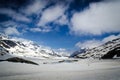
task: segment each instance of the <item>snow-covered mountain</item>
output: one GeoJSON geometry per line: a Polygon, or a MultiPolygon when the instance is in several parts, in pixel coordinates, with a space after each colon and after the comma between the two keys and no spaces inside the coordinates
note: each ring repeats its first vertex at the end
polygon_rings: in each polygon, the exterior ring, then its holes
{"type": "Polygon", "coordinates": [[[18,38],[9,38],[9,37],[2,34],[0,34],[0,58],[6,58],[15,56],[24,57],[29,57],[41,59],[49,58],[62,57],[61,55],[57,55],[59,54],[51,49],[51,48],[35,44],[34,42],[29,40],[18,38]]]}
{"type": "Polygon", "coordinates": [[[109,41],[102,45],[91,49],[87,49],[81,52],[82,51],[77,51],[72,54],[73,56],[71,57],[82,58],[97,58],[101,59],[99,58],[106,59],[110,59],[115,57],[119,57],[120,55],[120,38],[116,38],[118,39],[114,39],[110,41],[109,41]]]}

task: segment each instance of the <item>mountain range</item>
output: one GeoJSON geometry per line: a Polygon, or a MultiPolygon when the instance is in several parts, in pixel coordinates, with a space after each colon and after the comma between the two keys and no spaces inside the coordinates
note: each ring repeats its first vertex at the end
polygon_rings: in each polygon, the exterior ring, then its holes
{"type": "Polygon", "coordinates": [[[25,57],[36,58],[40,59],[53,58],[59,58],[63,57],[63,54],[60,54],[60,52],[57,52],[52,49],[51,48],[40,45],[37,44],[32,41],[24,39],[18,38],[11,38],[3,34],[0,34],[0,59],[14,57],[25,57]]]}
{"type": "MultiPolygon", "coordinates": [[[[69,53],[62,51],[55,51],[55,50],[45,46],[39,45],[32,41],[20,38],[11,38],[3,34],[0,34],[0,59],[6,59],[12,57],[22,57],[40,59],[46,59],[50,58],[51,59],[55,58],[59,59],[57,58],[62,58],[67,56],[68,58],[68,55],[65,55],[69,53]]],[[[82,49],[74,52],[70,55],[70,59],[71,57],[73,58],[77,58],[84,59],[88,58],[101,59],[106,59],[119,58],[120,56],[120,38],[116,38],[118,39],[114,39],[107,42],[102,45],[99,46],[91,49],[82,49]]]]}
{"type": "Polygon", "coordinates": [[[76,51],[69,57],[80,58],[84,59],[87,58],[95,58],[93,59],[97,58],[102,59],[106,59],[119,58],[120,56],[120,38],[116,38],[118,39],[114,39],[107,42],[102,45],[99,46],[91,49],[84,49],[81,51],[82,50],[78,51],[76,51]]]}

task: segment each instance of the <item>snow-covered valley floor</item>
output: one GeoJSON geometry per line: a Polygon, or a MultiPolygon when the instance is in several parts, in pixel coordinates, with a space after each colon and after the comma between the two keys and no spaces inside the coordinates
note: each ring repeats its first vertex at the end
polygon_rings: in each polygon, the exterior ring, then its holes
{"type": "Polygon", "coordinates": [[[0,80],[120,80],[120,59],[108,60],[97,60],[89,59],[79,60],[75,60],[75,62],[70,62],[70,61],[75,59],[71,59],[64,61],[66,62],[60,62],[63,60],[59,60],[52,59],[48,60],[32,60],[40,65],[34,65],[30,64],[20,63],[4,62],[0,62],[0,80]]]}

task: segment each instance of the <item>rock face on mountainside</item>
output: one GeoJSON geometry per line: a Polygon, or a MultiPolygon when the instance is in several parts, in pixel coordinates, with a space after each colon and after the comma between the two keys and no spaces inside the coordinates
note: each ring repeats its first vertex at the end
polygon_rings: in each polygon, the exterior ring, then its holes
{"type": "MultiPolygon", "coordinates": [[[[76,54],[78,55],[76,55],[71,57],[79,58],[83,58],[81,59],[88,58],[93,58],[106,59],[111,59],[116,57],[120,57],[120,38],[119,38],[109,41],[106,43],[100,46],[96,47],[92,49],[87,49],[83,52],[74,53],[76,54]]],[[[73,52],[72,56],[74,54],[73,52]]]]}
{"type": "Polygon", "coordinates": [[[116,57],[120,57],[120,47],[118,47],[114,49],[108,52],[108,53],[101,57],[103,59],[110,59],[114,57],[116,54],[116,57]]]}
{"type": "Polygon", "coordinates": [[[4,60],[0,60],[0,62],[6,61],[10,62],[23,63],[36,65],[40,65],[32,61],[24,59],[17,57],[11,57],[13,58],[9,58],[4,60]]]}
{"type": "Polygon", "coordinates": [[[0,35],[0,59],[5,58],[5,59],[16,56],[23,57],[32,57],[42,59],[46,58],[61,57],[60,55],[59,55],[51,49],[49,48],[47,48],[36,44],[32,41],[22,39],[24,40],[22,40],[10,38],[6,37],[8,36],[0,35]]]}

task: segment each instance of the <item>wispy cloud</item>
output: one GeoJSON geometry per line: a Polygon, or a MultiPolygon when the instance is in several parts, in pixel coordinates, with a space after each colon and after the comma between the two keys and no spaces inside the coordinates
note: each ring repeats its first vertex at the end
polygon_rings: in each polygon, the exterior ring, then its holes
{"type": "Polygon", "coordinates": [[[88,40],[83,42],[79,42],[75,44],[75,46],[83,49],[86,48],[91,48],[89,49],[99,46],[97,45],[101,45],[101,41],[93,39],[94,40],[88,40]]]}
{"type": "Polygon", "coordinates": [[[4,31],[6,35],[20,35],[20,32],[15,28],[17,27],[9,27],[4,30],[4,31]]]}
{"type": "Polygon", "coordinates": [[[107,42],[114,39],[119,38],[120,38],[120,34],[116,35],[111,35],[107,37],[106,37],[101,41],[103,42],[107,42]]]}
{"type": "Polygon", "coordinates": [[[93,40],[87,40],[83,42],[79,42],[75,44],[76,47],[83,48],[87,48],[91,49],[92,48],[97,47],[111,40],[118,38],[120,38],[120,34],[116,35],[111,35],[106,37],[101,40],[91,39],[93,40]]]}
{"type": "Polygon", "coordinates": [[[38,26],[43,26],[50,22],[51,22],[58,19],[60,17],[64,14],[65,8],[64,7],[60,5],[56,5],[56,6],[49,7],[49,8],[42,12],[42,15],[39,22],[38,21],[38,26]]]}
{"type": "Polygon", "coordinates": [[[85,34],[100,35],[104,33],[119,32],[120,32],[120,21],[119,23],[120,19],[120,1],[118,0],[112,0],[108,1],[108,0],[104,2],[94,3],[92,3],[89,8],[83,11],[84,12],[81,12],[77,13],[79,12],[74,13],[74,14],[71,20],[72,26],[71,28],[70,26],[70,28],[73,33],[78,35],[85,34]]]}
{"type": "Polygon", "coordinates": [[[71,56],[69,55],[73,52],[64,48],[57,48],[59,49],[54,49],[55,52],[60,55],[65,56],[71,56]]]}
{"type": "Polygon", "coordinates": [[[31,20],[25,16],[19,13],[18,13],[15,11],[11,9],[5,8],[0,8],[0,14],[4,14],[8,16],[17,21],[28,22],[32,21],[31,20]]]}
{"type": "Polygon", "coordinates": [[[33,26],[37,26],[29,29],[29,30],[33,32],[48,32],[53,31],[51,27],[56,27],[54,26],[49,25],[50,22],[54,22],[52,23],[59,25],[63,25],[68,24],[68,20],[65,14],[64,14],[66,9],[67,9],[71,1],[72,0],[68,1],[70,0],[60,1],[49,0],[47,1],[37,0],[33,0],[32,3],[29,4],[20,9],[21,13],[25,14],[27,16],[31,16],[32,14],[36,15],[37,19],[35,18],[38,23],[33,26]],[[53,5],[48,5],[52,3],[53,3],[53,5]]]}
{"type": "MultiPolygon", "coordinates": [[[[57,24],[58,25],[57,28],[60,24],[60,26],[68,25],[69,29],[72,34],[80,35],[82,34],[86,35],[89,34],[96,35],[100,35],[104,33],[120,32],[120,14],[119,16],[120,10],[120,1],[118,0],[107,0],[96,3],[89,3],[90,4],[89,8],[85,9],[84,10],[84,11],[77,12],[77,11],[70,8],[79,8],[79,5],[71,5],[71,3],[72,3],[76,4],[77,0],[69,0],[48,0],[42,1],[44,0],[32,0],[32,2],[28,3],[25,5],[23,5],[17,10],[10,8],[0,8],[0,14],[4,14],[12,18],[16,23],[20,22],[24,22],[20,24],[27,24],[29,27],[29,22],[30,24],[30,26],[37,26],[35,27],[27,29],[33,32],[49,32],[54,30],[51,30],[56,28],[50,28],[52,27],[57,27],[49,25],[49,23],[57,24]],[[68,16],[72,16],[68,13],[71,12],[73,12],[73,14],[72,18],[68,16]],[[36,15],[33,15],[34,14],[36,15]]],[[[86,0],[84,1],[78,1],[80,5],[85,4],[87,4],[84,2],[90,2],[86,0]]],[[[92,0],[90,1],[92,2],[92,0]]],[[[80,8],[81,10],[81,7],[80,8]]]]}
{"type": "Polygon", "coordinates": [[[52,31],[50,27],[43,27],[45,28],[40,27],[36,27],[34,28],[30,28],[30,31],[35,32],[43,32],[43,33],[52,31]]]}
{"type": "Polygon", "coordinates": [[[16,22],[9,20],[11,21],[1,22],[0,24],[0,28],[2,31],[1,32],[6,34],[9,35],[20,35],[26,32],[28,31],[26,30],[29,30],[27,25],[23,24],[20,24],[16,22]]]}
{"type": "Polygon", "coordinates": [[[33,2],[29,4],[25,7],[21,8],[21,11],[27,15],[37,14],[38,15],[42,10],[42,9],[46,7],[47,3],[45,1],[41,0],[34,0],[33,2]]]}
{"type": "Polygon", "coordinates": [[[55,20],[55,23],[61,25],[68,25],[69,23],[68,19],[66,15],[62,15],[59,19],[55,20]]]}

